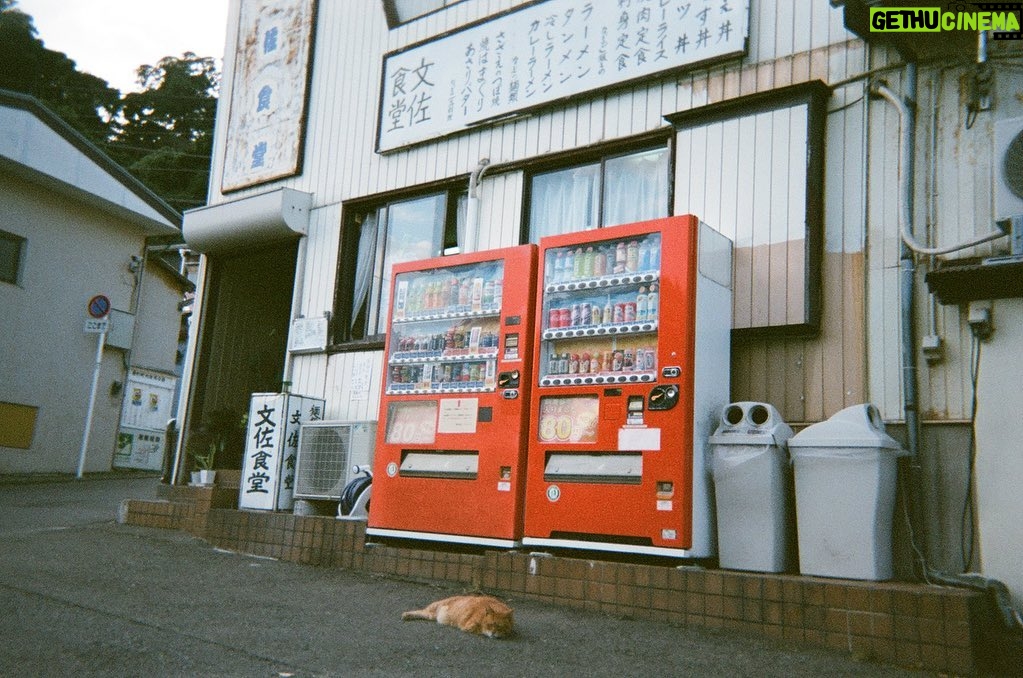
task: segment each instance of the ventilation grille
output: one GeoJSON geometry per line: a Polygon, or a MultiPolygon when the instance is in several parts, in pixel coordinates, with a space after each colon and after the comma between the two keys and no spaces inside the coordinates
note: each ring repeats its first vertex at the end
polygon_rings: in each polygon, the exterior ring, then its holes
{"type": "Polygon", "coordinates": [[[355,475],[354,466],[371,466],[376,432],[376,422],[315,422],[303,425],[300,429],[296,469],[294,497],[299,498],[339,501],[345,486],[355,475]]]}

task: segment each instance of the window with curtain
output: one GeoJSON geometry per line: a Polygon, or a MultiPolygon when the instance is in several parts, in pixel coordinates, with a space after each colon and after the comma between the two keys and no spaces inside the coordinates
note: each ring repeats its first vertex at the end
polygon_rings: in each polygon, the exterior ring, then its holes
{"type": "Polygon", "coordinates": [[[532,175],[530,182],[529,241],[536,242],[543,237],[668,216],[668,150],[666,146],[620,155],[608,155],[591,162],[532,175]]]}
{"type": "Polygon", "coordinates": [[[457,252],[463,237],[467,198],[465,190],[449,190],[414,197],[397,199],[354,209],[344,228],[339,268],[336,315],[344,324],[335,328],[335,343],[373,339],[386,332],[386,315],[390,300],[390,281],[394,264],[425,259],[457,252]]]}

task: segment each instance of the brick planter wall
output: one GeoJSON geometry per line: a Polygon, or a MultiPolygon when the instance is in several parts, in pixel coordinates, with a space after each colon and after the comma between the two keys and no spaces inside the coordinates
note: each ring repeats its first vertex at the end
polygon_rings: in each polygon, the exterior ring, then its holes
{"type": "Polygon", "coordinates": [[[893,582],[868,582],[607,561],[506,551],[456,552],[441,545],[409,547],[366,543],[365,523],[324,517],[218,508],[217,490],[210,488],[179,488],[190,490],[171,501],[125,501],[125,522],[136,525],[189,531],[219,548],[316,566],[337,567],[406,578],[443,582],[509,596],[526,597],[556,605],[647,620],[752,633],[850,653],[858,658],[960,675],[975,673],[978,659],[990,648],[981,645],[991,629],[988,600],[979,593],[962,589],[893,582]]]}

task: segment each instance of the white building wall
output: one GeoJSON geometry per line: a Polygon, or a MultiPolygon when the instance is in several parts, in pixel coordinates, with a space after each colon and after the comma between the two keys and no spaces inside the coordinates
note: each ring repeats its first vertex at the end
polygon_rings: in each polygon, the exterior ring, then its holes
{"type": "MultiPolygon", "coordinates": [[[[38,408],[34,438],[29,449],[0,448],[0,473],[76,472],[99,335],[84,333],[87,303],[94,294],[107,294],[116,310],[133,311],[134,277],[126,268],[131,255],[143,255],[144,237],[132,226],[78,201],[67,199],[7,172],[0,172],[0,212],[4,221],[2,228],[27,239],[20,285],[0,284],[0,401],[38,408]]],[[[110,470],[123,392],[111,393],[112,382],[126,380],[122,351],[108,348],[103,354],[85,468],[86,472],[110,470]]]]}

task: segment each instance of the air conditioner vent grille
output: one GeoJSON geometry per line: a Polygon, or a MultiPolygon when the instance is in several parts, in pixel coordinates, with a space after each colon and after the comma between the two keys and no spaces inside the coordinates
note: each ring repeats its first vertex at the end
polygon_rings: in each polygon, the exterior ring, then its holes
{"type": "Polygon", "coordinates": [[[338,501],[346,485],[355,476],[353,466],[369,466],[372,462],[372,456],[375,439],[376,422],[315,422],[302,426],[300,431],[294,495],[297,498],[331,500],[338,501]]]}

